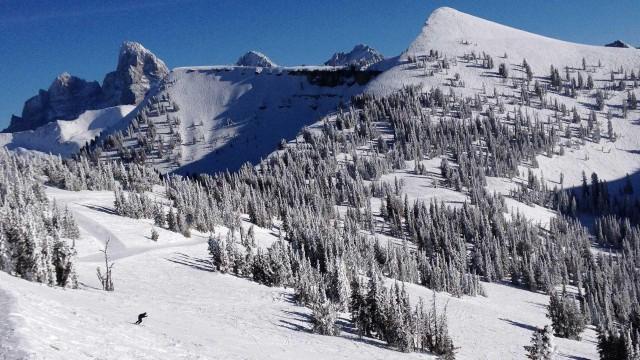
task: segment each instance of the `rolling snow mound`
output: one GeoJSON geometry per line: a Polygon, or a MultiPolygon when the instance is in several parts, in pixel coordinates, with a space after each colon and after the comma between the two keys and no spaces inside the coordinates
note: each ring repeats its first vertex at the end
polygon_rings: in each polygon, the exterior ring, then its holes
{"type": "Polygon", "coordinates": [[[76,120],[58,120],[44,125],[33,130],[11,133],[0,133],[0,146],[4,146],[11,150],[21,148],[65,156],[69,156],[79,151],[81,147],[107,129],[118,124],[128,113],[134,109],[134,105],[122,105],[99,110],[88,110],[82,113],[76,120]]]}

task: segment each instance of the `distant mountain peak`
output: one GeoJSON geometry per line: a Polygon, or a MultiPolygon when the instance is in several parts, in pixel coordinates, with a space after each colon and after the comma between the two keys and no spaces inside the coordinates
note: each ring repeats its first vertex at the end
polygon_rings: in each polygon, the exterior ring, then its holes
{"type": "Polygon", "coordinates": [[[278,67],[269,57],[262,53],[258,51],[251,50],[244,54],[237,60],[236,65],[240,66],[257,67],[266,67],[264,68],[278,67]]]}
{"type": "Polygon", "coordinates": [[[373,48],[365,44],[357,44],[350,52],[346,53],[342,52],[334,53],[332,57],[323,64],[331,66],[349,66],[366,67],[384,59],[383,55],[373,48]]]}
{"type": "Polygon", "coordinates": [[[149,89],[156,85],[165,77],[169,74],[169,70],[165,63],[161,60],[153,53],[137,42],[125,41],[120,48],[116,70],[106,75],[104,79],[102,87],[105,94],[105,100],[108,105],[131,104],[137,104],[143,99],[149,89]]]}
{"type": "Polygon", "coordinates": [[[88,81],[64,72],[57,76],[47,90],[40,90],[38,94],[27,100],[23,108],[21,116],[12,116],[10,124],[3,132],[13,132],[34,129],[49,122],[57,120],[69,120],[77,118],[83,111],[105,108],[111,106],[137,104],[143,100],[149,90],[156,85],[169,74],[169,70],[163,61],[139,43],[131,41],[124,41],[119,50],[118,59],[116,70],[107,74],[101,86],[97,81],[88,81]]]}
{"type": "Polygon", "coordinates": [[[612,42],[604,45],[606,47],[625,48],[635,48],[635,47],[627,43],[620,40],[616,40],[612,42]]]}

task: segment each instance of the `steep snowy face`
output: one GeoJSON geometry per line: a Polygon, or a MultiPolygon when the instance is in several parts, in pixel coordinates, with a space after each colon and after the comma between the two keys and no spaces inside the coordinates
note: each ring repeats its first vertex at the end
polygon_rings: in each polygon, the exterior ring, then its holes
{"type": "MultiPolygon", "coordinates": [[[[301,128],[314,122],[336,109],[340,103],[347,103],[352,96],[361,93],[366,83],[379,73],[331,67],[291,67],[205,66],[173,69],[171,73],[152,96],[148,96],[133,112],[120,122],[117,130],[127,134],[122,142],[127,154],[146,153],[145,160],[161,172],[194,173],[208,173],[237,169],[246,162],[256,163],[276,149],[281,139],[293,139],[301,128]],[[153,150],[141,149],[138,139],[150,137],[147,143],[152,144],[153,150]],[[146,130],[153,123],[153,131],[146,130]]],[[[121,152],[107,141],[102,143],[102,155],[107,158],[121,156],[121,152]]],[[[103,139],[113,135],[115,128],[103,133],[103,139]]]]}
{"type": "Polygon", "coordinates": [[[350,52],[346,53],[342,52],[334,53],[332,57],[323,64],[330,66],[355,66],[361,68],[365,68],[384,59],[383,55],[373,48],[364,44],[357,44],[350,52]]]}
{"type": "Polygon", "coordinates": [[[106,75],[103,84],[103,88],[105,103],[111,106],[123,104],[136,104],[142,101],[149,89],[155,86],[164,78],[169,74],[169,70],[163,61],[140,44],[136,42],[124,42],[121,47],[116,70],[106,75]]]}
{"type": "Polygon", "coordinates": [[[99,104],[100,100],[101,90],[100,85],[96,82],[88,82],[80,78],[71,75],[67,73],[63,73],[56,78],[47,90],[40,90],[37,95],[27,100],[24,105],[21,117],[13,116],[9,126],[4,132],[12,132],[33,129],[49,122],[59,119],[67,120],[75,118],[87,109],[94,108],[99,104]]]}
{"type": "Polygon", "coordinates": [[[268,68],[277,67],[277,65],[268,57],[264,54],[260,52],[256,51],[249,51],[242,56],[237,60],[236,65],[240,66],[255,67],[261,67],[268,68]]]}
{"type": "Polygon", "coordinates": [[[89,82],[77,77],[64,73],[57,77],[47,90],[40,90],[38,94],[25,102],[21,116],[12,116],[10,124],[3,132],[14,132],[35,129],[45,124],[58,120],[69,120],[74,119],[87,110],[92,110],[121,105],[137,104],[143,100],[148,91],[159,83],[169,72],[167,66],[151,52],[138,43],[132,42],[125,42],[121,47],[116,70],[106,75],[102,87],[95,81],[89,82]]]}

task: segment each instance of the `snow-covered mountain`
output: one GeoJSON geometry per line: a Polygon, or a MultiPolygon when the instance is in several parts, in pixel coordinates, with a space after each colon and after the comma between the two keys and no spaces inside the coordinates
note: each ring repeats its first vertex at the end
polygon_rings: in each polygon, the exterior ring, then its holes
{"type": "Polygon", "coordinates": [[[258,67],[272,68],[278,66],[271,59],[264,54],[260,52],[256,51],[249,51],[243,55],[237,60],[236,64],[237,66],[258,67]]]}
{"type": "Polygon", "coordinates": [[[493,88],[490,84],[502,82],[500,78],[488,76],[489,71],[483,70],[477,66],[456,66],[455,71],[450,70],[430,76],[425,76],[423,69],[417,69],[415,63],[409,64],[409,59],[426,58],[433,50],[447,58],[447,66],[452,65],[462,58],[473,54],[477,57],[487,54],[493,57],[496,67],[502,62],[520,74],[519,68],[525,58],[536,76],[547,76],[551,65],[564,68],[568,63],[575,67],[570,71],[576,71],[582,68],[582,58],[591,68],[600,64],[600,68],[606,66],[611,69],[626,68],[637,68],[640,61],[640,50],[631,48],[613,48],[573,43],[547,37],[510,27],[467,14],[448,7],[443,7],[437,9],[431,14],[417,37],[397,59],[395,65],[367,86],[367,90],[379,94],[387,94],[410,84],[423,85],[427,88],[450,82],[450,78],[457,72],[468,86],[458,88],[457,91],[472,95],[483,82],[489,90],[493,88]]]}
{"type": "MultiPolygon", "coordinates": [[[[152,55],[134,56],[122,69],[143,69],[119,81],[105,81],[114,99],[134,99],[135,104],[83,111],[81,106],[61,112],[78,113],[74,120],[58,120],[32,130],[0,135],[0,144],[12,149],[25,148],[68,155],[95,139],[87,157],[148,164],[163,173],[194,174],[236,169],[247,161],[273,160],[216,178],[164,178],[164,185],[154,172],[117,165],[86,175],[102,163],[49,160],[55,170],[38,175],[51,186],[66,186],[79,192],[47,187],[42,196],[71,211],[80,229],[74,244],[80,289],[41,286],[0,271],[0,358],[105,358],[344,359],[435,358],[433,354],[396,352],[405,343],[379,327],[359,337],[354,314],[343,310],[333,320],[343,331],[337,336],[315,335],[319,312],[326,311],[325,286],[337,287],[337,297],[365,296],[375,303],[386,296],[371,292],[351,292],[345,283],[371,290],[377,288],[374,269],[384,275],[383,287],[400,283],[412,305],[434,298],[449,310],[443,325],[450,330],[458,359],[524,359],[534,331],[552,321],[545,315],[554,287],[568,289],[577,313],[607,315],[638,303],[636,291],[639,265],[615,268],[616,261],[638,261],[640,228],[614,223],[593,237],[577,223],[593,224],[595,215],[573,216],[576,224],[552,226],[552,219],[562,219],[558,198],[573,196],[572,211],[582,211],[596,202],[599,211],[625,203],[625,220],[634,219],[640,180],[640,110],[637,103],[640,50],[576,44],[521,31],[445,7],[433,12],[419,35],[402,54],[361,70],[346,65],[279,67],[259,52],[243,56],[236,66],[196,66],[175,68],[164,77],[161,65],[146,73],[144,63],[160,64],[152,55]],[[256,282],[267,273],[287,272],[279,250],[266,250],[279,240],[301,247],[300,258],[314,257],[298,268],[297,286],[317,270],[307,289],[264,286],[256,282]],[[95,267],[105,265],[102,251],[108,238],[115,267],[116,291],[102,291],[95,267]],[[617,247],[607,245],[606,252],[615,255],[602,261],[589,254],[605,255],[600,246],[592,246],[605,235],[625,239],[634,256],[616,256],[617,247]],[[584,177],[597,173],[594,187],[580,191],[584,177]],[[141,311],[151,314],[141,327],[130,325],[141,311]],[[302,290],[309,292],[313,307],[300,306],[302,290]],[[626,173],[630,175],[631,189],[622,189],[626,173]],[[596,199],[587,205],[576,193],[596,199]],[[214,266],[226,261],[226,270],[217,272],[214,266]],[[484,287],[487,297],[469,290],[484,287]],[[366,93],[361,97],[349,104],[350,96],[366,93]]],[[[553,337],[557,359],[598,359],[597,329],[591,322],[577,338],[553,337]]],[[[18,230],[0,239],[0,245],[23,241],[29,234],[57,228],[58,218],[36,229],[18,216],[2,224],[18,230]]],[[[415,319],[408,303],[397,302],[384,310],[391,320],[384,324],[409,341],[406,318],[415,319]]],[[[56,87],[73,99],[92,99],[96,85],[65,75],[56,87]]],[[[43,242],[37,243],[37,261],[52,258],[43,242]]],[[[64,273],[60,258],[40,273],[64,273]]],[[[38,185],[15,200],[38,199],[38,185]]],[[[18,175],[2,173],[1,191],[18,175]]],[[[8,204],[0,215],[23,213],[8,204]]],[[[30,212],[49,216],[49,212],[28,204],[30,212]]],[[[387,298],[401,300],[398,289],[387,298]]],[[[335,59],[347,62],[348,53],[335,59]]]]}
{"type": "Polygon", "coordinates": [[[359,68],[365,68],[384,59],[383,55],[373,48],[364,44],[358,44],[350,51],[346,53],[344,52],[338,52],[333,54],[331,58],[324,63],[325,65],[332,66],[355,66],[359,68]]]}
{"type": "Polygon", "coordinates": [[[12,132],[35,129],[45,124],[59,120],[70,120],[75,119],[87,110],[93,110],[122,105],[135,105],[142,101],[149,89],[157,85],[169,72],[164,62],[140,44],[133,42],[124,42],[120,48],[116,70],[106,75],[101,86],[95,81],[89,82],[66,73],[59,75],[53,82],[47,90],[40,90],[38,94],[25,102],[21,116],[13,116],[9,125],[3,132],[12,132]]]}

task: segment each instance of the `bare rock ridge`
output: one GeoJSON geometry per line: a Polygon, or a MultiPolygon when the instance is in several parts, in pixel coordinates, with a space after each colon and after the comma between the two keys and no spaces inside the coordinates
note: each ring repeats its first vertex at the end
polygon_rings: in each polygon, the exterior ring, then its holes
{"type": "Polygon", "coordinates": [[[634,48],[633,46],[627,43],[620,40],[616,40],[612,42],[604,45],[606,47],[625,48],[634,48]]]}
{"type": "Polygon", "coordinates": [[[57,120],[69,120],[77,118],[84,111],[119,105],[136,104],[143,100],[147,92],[169,74],[169,70],[162,60],[138,43],[132,42],[124,42],[120,49],[116,70],[107,74],[104,79],[102,86],[96,81],[90,82],[66,73],[61,74],[55,79],[47,90],[40,90],[39,93],[25,102],[21,116],[12,116],[10,124],[3,132],[15,132],[33,129],[50,122],[57,120]]]}
{"type": "Polygon", "coordinates": [[[268,57],[264,54],[260,52],[256,51],[249,51],[243,55],[237,60],[236,65],[240,66],[255,67],[261,67],[268,68],[277,67],[277,65],[268,57]]]}
{"type": "Polygon", "coordinates": [[[119,55],[117,67],[115,71],[107,74],[104,79],[102,87],[106,103],[111,106],[119,105],[136,104],[143,100],[146,94],[150,88],[156,85],[165,77],[169,74],[169,70],[163,61],[150,51],[137,42],[124,42],[121,47],[119,55]]]}
{"type": "Polygon", "coordinates": [[[350,52],[346,53],[342,52],[334,53],[332,57],[323,64],[331,66],[355,66],[361,68],[365,68],[384,59],[383,55],[373,48],[364,44],[357,44],[350,52]]]}

